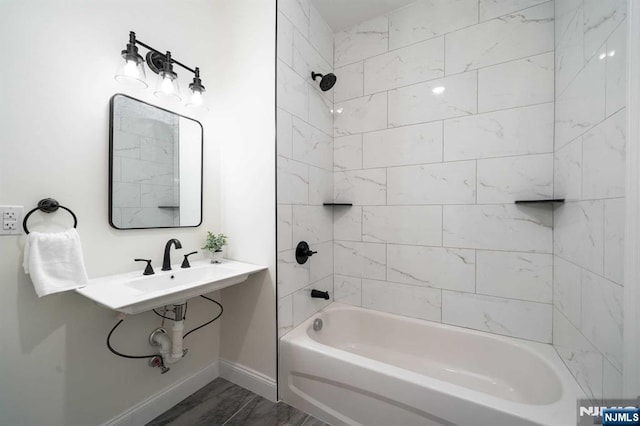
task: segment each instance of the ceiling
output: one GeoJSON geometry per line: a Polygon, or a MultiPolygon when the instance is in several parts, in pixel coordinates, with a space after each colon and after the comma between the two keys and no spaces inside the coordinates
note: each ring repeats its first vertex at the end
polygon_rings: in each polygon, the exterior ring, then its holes
{"type": "Polygon", "coordinates": [[[339,31],[364,21],[387,13],[393,10],[414,2],[416,0],[311,0],[313,5],[334,31],[339,31]]]}

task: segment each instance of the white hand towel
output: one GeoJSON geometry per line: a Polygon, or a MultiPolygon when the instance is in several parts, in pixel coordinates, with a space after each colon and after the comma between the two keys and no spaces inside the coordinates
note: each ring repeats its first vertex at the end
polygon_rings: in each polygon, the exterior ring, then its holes
{"type": "Polygon", "coordinates": [[[88,279],[85,267],[79,235],[75,228],[66,231],[57,233],[46,233],[32,232],[28,234],[25,246],[23,266],[26,274],[30,275],[36,292],[39,297],[54,293],[70,290],[88,285],[88,279]]]}

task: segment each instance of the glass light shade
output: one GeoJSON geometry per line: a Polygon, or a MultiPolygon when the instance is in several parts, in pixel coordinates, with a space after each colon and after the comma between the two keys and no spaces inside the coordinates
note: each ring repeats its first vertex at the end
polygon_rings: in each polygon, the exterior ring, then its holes
{"type": "Polygon", "coordinates": [[[181,100],[180,92],[177,77],[171,75],[161,71],[159,74],[154,93],[156,97],[177,101],[181,100]]]}
{"type": "Polygon", "coordinates": [[[191,90],[191,95],[186,105],[187,108],[208,111],[208,107],[206,105],[203,92],[195,90],[191,90]]]}
{"type": "Polygon", "coordinates": [[[121,83],[141,88],[147,88],[146,77],[143,61],[139,61],[128,59],[122,62],[119,67],[114,78],[121,83]]]}

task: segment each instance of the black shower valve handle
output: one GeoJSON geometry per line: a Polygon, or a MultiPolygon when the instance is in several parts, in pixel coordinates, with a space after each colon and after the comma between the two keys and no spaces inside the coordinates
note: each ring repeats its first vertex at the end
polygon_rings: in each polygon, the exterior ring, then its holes
{"type": "Polygon", "coordinates": [[[195,254],[199,253],[196,251],[194,251],[190,253],[184,255],[184,259],[182,263],[181,268],[190,268],[191,266],[188,260],[188,257],[194,254],[195,254]]]}
{"type": "Polygon", "coordinates": [[[299,264],[303,264],[307,262],[308,258],[312,256],[318,252],[311,250],[307,242],[301,241],[297,245],[295,253],[296,260],[299,264]]]}
{"type": "Polygon", "coordinates": [[[147,262],[147,264],[143,273],[143,275],[152,275],[155,273],[152,266],[151,265],[152,260],[150,259],[145,259],[135,258],[137,259],[133,259],[137,262],[147,262]]]}

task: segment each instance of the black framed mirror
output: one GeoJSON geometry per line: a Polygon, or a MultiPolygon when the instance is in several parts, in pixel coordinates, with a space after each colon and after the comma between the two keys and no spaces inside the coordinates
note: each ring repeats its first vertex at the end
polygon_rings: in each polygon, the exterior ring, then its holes
{"type": "Polygon", "coordinates": [[[115,94],[110,101],[109,174],[109,224],[116,229],[134,229],[196,227],[202,223],[203,149],[203,128],[200,122],[123,94],[115,94]]]}

